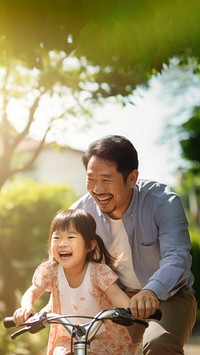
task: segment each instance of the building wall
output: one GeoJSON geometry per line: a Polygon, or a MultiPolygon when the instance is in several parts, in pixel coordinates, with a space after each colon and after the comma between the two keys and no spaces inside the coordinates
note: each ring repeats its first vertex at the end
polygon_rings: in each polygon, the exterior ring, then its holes
{"type": "Polygon", "coordinates": [[[24,177],[33,179],[39,182],[45,182],[59,184],[66,184],[74,189],[78,197],[82,196],[86,192],[85,183],[85,175],[86,177],[85,169],[82,163],[82,156],[83,152],[69,148],[64,148],[61,150],[57,150],[51,147],[47,147],[42,150],[35,163],[33,169],[23,173],[24,177]]]}

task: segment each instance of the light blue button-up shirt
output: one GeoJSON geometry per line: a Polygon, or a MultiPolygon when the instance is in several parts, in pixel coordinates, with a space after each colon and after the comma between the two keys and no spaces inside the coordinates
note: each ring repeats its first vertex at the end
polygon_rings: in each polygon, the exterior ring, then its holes
{"type": "MultiPolygon", "coordinates": [[[[191,244],[188,229],[188,223],[180,199],[177,195],[169,186],[152,181],[143,180],[139,180],[133,190],[133,196],[129,206],[122,218],[128,237],[132,253],[132,257],[134,269],[143,289],[153,290],[160,300],[165,300],[169,297],[177,292],[177,290],[183,287],[187,290],[192,289],[193,280],[193,276],[191,272],[191,257],[190,252],[191,244]]],[[[95,219],[97,226],[97,234],[103,239],[108,251],[111,245],[111,236],[107,216],[101,212],[91,195],[87,193],[70,207],[75,208],[82,208],[90,213],[95,219]]]]}

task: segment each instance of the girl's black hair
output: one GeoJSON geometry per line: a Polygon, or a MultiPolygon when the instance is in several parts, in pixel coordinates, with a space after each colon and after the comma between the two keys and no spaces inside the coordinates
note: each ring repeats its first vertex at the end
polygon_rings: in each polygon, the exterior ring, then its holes
{"type": "Polygon", "coordinates": [[[79,233],[81,234],[84,240],[86,247],[90,248],[92,240],[96,240],[97,244],[96,247],[87,254],[86,260],[95,262],[100,263],[103,261],[111,267],[115,267],[114,266],[116,259],[110,255],[106,248],[104,243],[100,236],[96,234],[96,223],[94,219],[91,214],[87,212],[82,209],[70,209],[66,210],[62,210],[57,213],[52,222],[50,226],[49,233],[48,245],[49,255],[50,253],[50,247],[51,243],[52,235],[55,231],[64,231],[72,226],[79,233]]]}

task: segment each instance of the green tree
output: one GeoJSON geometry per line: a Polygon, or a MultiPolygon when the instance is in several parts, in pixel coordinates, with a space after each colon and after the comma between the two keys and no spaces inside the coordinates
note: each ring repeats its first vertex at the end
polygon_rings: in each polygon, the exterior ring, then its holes
{"type": "Polygon", "coordinates": [[[43,184],[39,185],[31,181],[21,181],[4,187],[1,193],[0,206],[0,228],[1,232],[0,265],[0,300],[5,303],[7,312],[12,313],[16,306],[16,298],[17,290],[24,291],[31,282],[31,276],[36,266],[48,257],[47,252],[47,242],[50,223],[56,212],[61,209],[69,207],[75,199],[75,194],[71,189],[65,186],[58,186],[43,184]]]}
{"type": "Polygon", "coordinates": [[[181,145],[183,158],[188,159],[186,160],[190,161],[191,168],[194,174],[199,174],[200,170],[200,107],[194,107],[192,114],[192,115],[187,121],[182,124],[181,128],[181,132],[184,138],[181,139],[180,142],[181,145]]]}
{"type": "Polygon", "coordinates": [[[180,143],[182,152],[182,156],[187,162],[187,168],[183,169],[181,177],[181,185],[183,190],[185,190],[188,197],[188,203],[191,217],[195,221],[200,225],[200,179],[199,175],[200,171],[200,107],[194,107],[191,117],[187,121],[182,124],[180,128],[181,136],[180,143]]]}
{"type": "Polygon", "coordinates": [[[33,0],[28,1],[1,0],[0,24],[2,59],[6,59],[7,54],[29,61],[31,66],[42,66],[43,55],[51,50],[70,52],[75,50],[77,58],[85,57],[94,64],[115,69],[113,73],[118,73],[119,77],[123,79],[123,74],[130,72],[132,77],[131,82],[136,81],[137,84],[146,78],[146,73],[151,73],[152,68],[161,69],[163,63],[167,63],[170,57],[182,54],[198,56],[200,52],[199,43],[200,34],[199,21],[200,3],[196,0],[180,0],[172,1],[156,0],[152,2],[151,0],[104,0],[100,1],[86,0],[33,0]]]}
{"type": "Polygon", "coordinates": [[[0,68],[0,89],[1,87],[0,103],[0,189],[5,182],[19,172],[29,169],[37,158],[42,149],[49,134],[54,132],[55,136],[59,126],[62,120],[62,130],[67,129],[67,123],[71,121],[75,121],[81,117],[82,121],[82,126],[87,125],[91,117],[91,104],[88,103],[87,99],[92,97],[94,90],[92,86],[94,79],[93,73],[90,73],[85,61],[79,61],[75,58],[67,58],[64,53],[60,53],[50,52],[43,64],[43,69],[31,69],[24,66],[16,60],[12,60],[12,65],[8,65],[0,68]],[[32,154],[29,154],[25,160],[20,159],[20,146],[24,139],[29,137],[34,127],[37,128],[39,142],[32,154]],[[17,130],[16,126],[16,120],[20,125],[17,130]]]}
{"type": "Polygon", "coordinates": [[[132,93],[138,84],[146,84],[153,73],[161,72],[163,68],[163,63],[168,63],[171,57],[180,56],[184,61],[193,56],[199,61],[200,48],[199,44],[200,34],[199,17],[200,3],[196,0],[156,1],[144,0],[105,0],[99,1],[87,0],[34,0],[26,1],[2,0],[0,4],[0,64],[1,90],[0,107],[1,111],[0,120],[0,172],[0,188],[7,179],[13,176],[18,172],[29,168],[40,152],[42,148],[47,135],[55,122],[59,119],[66,120],[67,116],[73,115],[79,118],[89,114],[89,101],[104,99],[111,96],[123,98],[123,102],[132,101],[132,93]],[[16,164],[15,155],[21,141],[31,132],[37,117],[40,121],[45,120],[44,129],[40,144],[30,159],[23,164],[16,164]],[[72,95],[75,101],[72,106],[63,105],[63,100],[58,114],[48,114],[48,119],[44,119],[44,111],[39,113],[41,106],[48,106],[46,97],[63,97],[67,98],[72,95]],[[19,135],[14,127],[9,112],[10,106],[18,105],[18,101],[23,101],[23,106],[27,108],[26,117],[20,113],[23,118],[23,127],[19,135]],[[77,63],[70,70],[72,61],[77,63]]]}
{"type": "Polygon", "coordinates": [[[188,62],[182,61],[178,58],[174,58],[158,79],[160,83],[160,90],[162,97],[160,97],[171,110],[171,116],[166,115],[162,140],[168,143],[169,147],[176,146],[178,141],[178,146],[180,161],[176,168],[177,184],[176,188],[181,196],[192,220],[199,224],[200,220],[200,181],[199,177],[200,167],[200,119],[199,96],[200,85],[199,64],[195,58],[191,58],[188,62]]]}
{"type": "Polygon", "coordinates": [[[170,147],[179,144],[179,156],[183,158],[181,161],[181,166],[177,167],[180,171],[180,175],[186,170],[196,175],[199,173],[200,165],[200,110],[199,101],[200,81],[199,64],[196,58],[190,58],[187,62],[183,61],[179,58],[173,58],[170,62],[168,66],[166,64],[161,76],[160,74],[156,79],[158,84],[160,85],[158,91],[159,93],[158,100],[163,102],[167,108],[169,107],[170,111],[163,115],[163,134],[161,138],[162,142],[167,142],[170,147]]]}

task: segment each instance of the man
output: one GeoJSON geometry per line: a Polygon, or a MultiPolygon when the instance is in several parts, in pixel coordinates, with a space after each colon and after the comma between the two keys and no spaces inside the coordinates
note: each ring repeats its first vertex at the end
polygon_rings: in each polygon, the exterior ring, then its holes
{"type": "Polygon", "coordinates": [[[184,354],[183,348],[191,333],[196,317],[196,302],[192,292],[193,276],[190,270],[191,266],[191,256],[189,252],[191,247],[187,221],[179,197],[167,186],[154,181],[138,180],[138,162],[137,151],[129,140],[121,136],[111,135],[93,142],[83,156],[83,161],[87,174],[87,194],[73,204],[72,208],[82,208],[91,213],[95,219],[97,226],[97,232],[102,238],[111,254],[117,258],[117,267],[115,271],[118,275],[121,286],[131,297],[130,306],[135,317],[148,318],[159,307],[162,311],[162,319],[158,321],[150,321],[149,326],[143,335],[144,329],[139,325],[134,325],[131,333],[135,348],[135,353],[143,340],[143,353],[156,355],[175,354],[184,354]]]}

